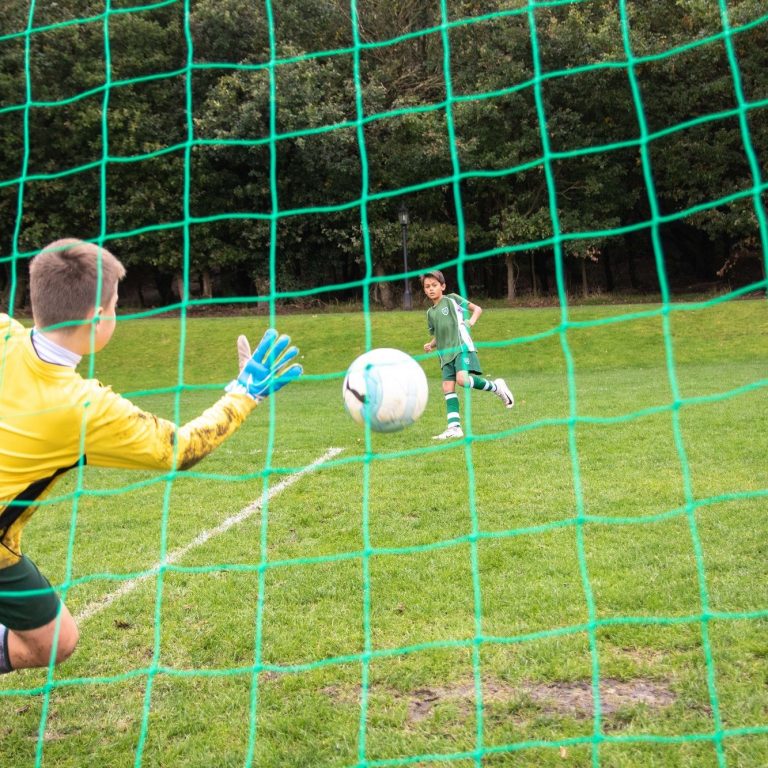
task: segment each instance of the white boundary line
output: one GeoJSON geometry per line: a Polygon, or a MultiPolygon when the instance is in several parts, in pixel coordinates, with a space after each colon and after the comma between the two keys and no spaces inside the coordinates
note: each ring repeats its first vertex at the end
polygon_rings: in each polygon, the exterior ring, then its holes
{"type": "Polygon", "coordinates": [[[194,539],[186,545],[167,554],[163,562],[156,565],[151,571],[133,579],[124,582],[119,588],[88,604],[75,618],[78,623],[88,620],[120,598],[130,593],[143,582],[158,575],[161,566],[176,563],[193,550],[215,537],[224,533],[234,526],[246,520],[261,510],[265,501],[269,501],[275,496],[324,463],[341,453],[344,449],[332,447],[323,455],[310,464],[293,474],[289,475],[268,490],[266,497],[262,495],[238,512],[225,520],[215,527],[202,532],[194,539]]]}

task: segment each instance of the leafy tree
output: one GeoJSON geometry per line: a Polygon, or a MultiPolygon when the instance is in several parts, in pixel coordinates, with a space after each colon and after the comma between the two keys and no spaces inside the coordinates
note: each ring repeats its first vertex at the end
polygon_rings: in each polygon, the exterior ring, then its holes
{"type": "Polygon", "coordinates": [[[604,0],[509,10],[506,3],[465,0],[450,5],[449,26],[442,26],[440,5],[407,0],[363,0],[355,5],[329,0],[248,5],[228,0],[197,0],[187,18],[180,4],[132,9],[113,6],[109,15],[96,0],[65,0],[36,7],[28,37],[30,4],[0,0],[4,29],[0,49],[0,291],[21,278],[14,253],[28,253],[63,233],[95,238],[105,233],[140,282],[153,277],[165,303],[184,268],[206,296],[215,276],[220,291],[242,295],[314,291],[376,277],[376,298],[393,303],[403,267],[397,211],[405,203],[411,215],[409,269],[454,262],[460,252],[471,257],[461,269],[472,290],[516,297],[523,286],[535,290],[551,287],[552,200],[556,207],[566,273],[574,272],[585,292],[600,265],[605,286],[652,284],[655,267],[650,239],[651,208],[640,141],[640,116],[648,127],[647,156],[656,201],[667,222],[660,228],[668,270],[674,279],[725,280],[752,259],[764,264],[766,245],[759,241],[756,181],[765,182],[768,139],[768,29],[762,0],[729,0],[725,10],[708,0],[660,0],[652,5],[604,0]],[[626,50],[621,8],[629,24],[626,50]],[[618,227],[635,233],[609,236],[618,227]],[[722,34],[725,14],[732,34],[722,34]],[[737,99],[736,75],[744,96],[737,99]]]}

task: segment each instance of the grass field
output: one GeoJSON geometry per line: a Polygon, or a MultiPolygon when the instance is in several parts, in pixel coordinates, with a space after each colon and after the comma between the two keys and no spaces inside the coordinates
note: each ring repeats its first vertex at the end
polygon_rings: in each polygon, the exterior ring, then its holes
{"type": "MultiPolygon", "coordinates": [[[[351,314],[281,316],[276,324],[300,345],[307,375],[263,406],[228,443],[185,476],[89,469],[68,476],[26,529],[25,548],[55,584],[65,584],[67,605],[80,622],[81,642],[73,658],[51,673],[37,669],[0,678],[0,765],[66,768],[134,766],[547,766],[764,766],[768,764],[768,309],[766,301],[715,301],[703,305],[579,307],[571,310],[567,329],[557,308],[485,312],[475,333],[485,371],[508,379],[518,402],[511,412],[483,392],[461,401],[467,441],[436,445],[430,438],[445,426],[437,362],[418,354],[427,338],[422,313],[351,314]],[[423,419],[405,432],[369,437],[345,415],[341,402],[341,375],[368,338],[372,346],[395,346],[418,355],[430,377],[431,399],[423,419]],[[262,497],[269,486],[270,500],[196,547],[189,544],[262,497]],[[325,464],[298,477],[291,476],[325,455],[325,464]],[[175,561],[158,576],[154,570],[165,553],[175,561]]],[[[235,337],[243,330],[258,338],[266,320],[253,316],[188,320],[181,367],[179,319],[126,319],[94,366],[94,375],[154,412],[189,419],[213,401],[235,370],[235,337]],[[190,385],[177,401],[175,386],[190,385]]]]}

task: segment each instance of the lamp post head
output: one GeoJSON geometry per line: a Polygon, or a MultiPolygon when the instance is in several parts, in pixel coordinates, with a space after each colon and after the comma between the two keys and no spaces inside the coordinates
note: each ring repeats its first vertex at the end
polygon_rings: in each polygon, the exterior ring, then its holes
{"type": "Polygon", "coordinates": [[[406,205],[402,203],[398,211],[398,217],[401,225],[404,227],[408,226],[409,222],[409,214],[406,205]]]}

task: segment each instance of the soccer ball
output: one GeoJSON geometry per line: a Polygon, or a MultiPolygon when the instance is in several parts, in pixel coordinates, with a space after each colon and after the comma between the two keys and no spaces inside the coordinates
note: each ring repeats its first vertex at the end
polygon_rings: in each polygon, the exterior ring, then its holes
{"type": "Polygon", "coordinates": [[[348,369],[343,382],[343,397],[346,410],[358,424],[370,423],[371,430],[379,432],[392,432],[400,430],[416,421],[424,411],[428,397],[427,378],[421,366],[408,354],[394,348],[378,348],[365,353],[355,359],[348,369]]]}

